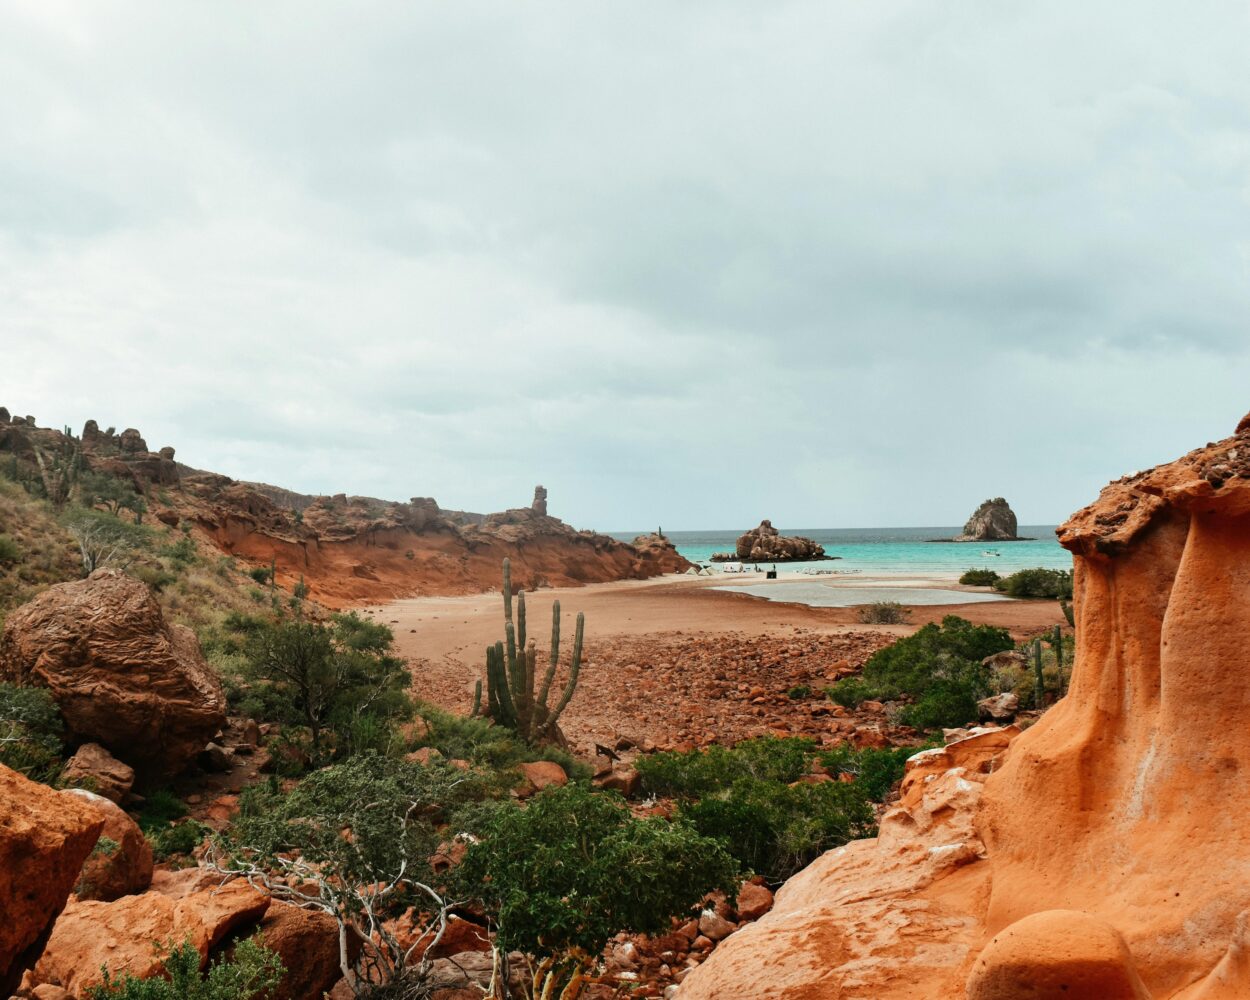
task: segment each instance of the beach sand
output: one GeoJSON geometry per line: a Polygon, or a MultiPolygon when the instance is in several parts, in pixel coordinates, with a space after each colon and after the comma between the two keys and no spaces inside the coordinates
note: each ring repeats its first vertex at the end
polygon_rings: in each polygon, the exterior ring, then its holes
{"type": "MultiPolygon", "coordinates": [[[[951,603],[914,606],[907,625],[863,625],[855,607],[817,607],[772,601],[736,592],[743,586],[769,586],[755,575],[737,579],[671,576],[649,581],[627,581],[536,591],[526,595],[530,635],[538,641],[541,659],[549,647],[551,604],[561,601],[563,658],[567,663],[577,612],[586,614],[586,664],[581,685],[564,719],[573,744],[609,739],[615,732],[639,733],[641,722],[637,700],[640,685],[653,694],[643,733],[660,744],[709,733],[725,740],[749,735],[746,716],[718,711],[717,698],[735,698],[734,682],[766,689],[771,698],[796,683],[808,683],[816,690],[834,678],[830,665],[844,660],[858,667],[878,646],[949,614],[1006,628],[1019,640],[1065,623],[1058,604],[1052,601],[959,602],[961,593],[986,593],[939,577],[856,577],[813,579],[833,587],[890,589],[890,598],[906,606],[909,589],[950,591],[951,603]],[[634,672],[608,668],[624,661],[634,672]],[[784,661],[784,671],[767,665],[784,661]]],[[[502,598],[496,592],[460,597],[416,597],[361,609],[395,631],[397,652],[411,661],[415,696],[454,712],[468,711],[474,682],[483,675],[484,648],[503,636],[502,598]]],[[[810,706],[790,705],[784,698],[758,717],[757,731],[774,731],[789,724],[794,732],[810,730],[810,706]]],[[[784,577],[775,583],[814,582],[812,577],[784,577]]]]}

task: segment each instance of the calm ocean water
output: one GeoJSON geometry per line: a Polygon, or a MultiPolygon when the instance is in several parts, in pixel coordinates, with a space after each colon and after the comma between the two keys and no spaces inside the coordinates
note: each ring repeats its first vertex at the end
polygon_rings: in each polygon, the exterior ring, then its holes
{"type": "MultiPolygon", "coordinates": [[[[780,573],[800,573],[808,567],[865,573],[912,574],[958,574],[969,568],[989,567],[1003,575],[1020,569],[1040,566],[1059,569],[1071,569],[1072,556],[1055,541],[1054,525],[1030,525],[1019,527],[1020,535],[1035,537],[1035,541],[992,543],[927,542],[931,538],[953,537],[961,531],[960,527],[889,528],[875,529],[825,529],[779,528],[782,534],[809,537],[823,545],[828,555],[841,557],[833,562],[779,564],[780,573]],[[997,557],[983,554],[988,551],[998,552],[997,557]]],[[[714,551],[732,551],[740,531],[665,531],[682,554],[694,562],[706,562],[714,551]]],[[[626,542],[642,532],[613,534],[626,542]]]]}

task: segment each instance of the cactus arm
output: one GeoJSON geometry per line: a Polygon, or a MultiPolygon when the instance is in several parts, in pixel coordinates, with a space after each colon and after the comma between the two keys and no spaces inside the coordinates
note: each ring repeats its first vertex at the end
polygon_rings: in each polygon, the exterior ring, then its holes
{"type": "Polygon", "coordinates": [[[555,708],[547,717],[541,735],[544,738],[550,734],[572,697],[579,677],[583,644],[584,622],[584,613],[579,613],[577,619],[572,660],[569,679],[555,708]]]}
{"type": "Polygon", "coordinates": [[[557,599],[553,604],[552,619],[552,633],[549,665],[544,677],[543,683],[536,703],[546,709],[550,692],[558,666],[561,630],[560,621],[560,603],[557,599]]]}
{"type": "Polygon", "coordinates": [[[506,557],[503,561],[503,597],[506,623],[511,623],[513,619],[512,590],[511,581],[510,562],[506,557]]]}

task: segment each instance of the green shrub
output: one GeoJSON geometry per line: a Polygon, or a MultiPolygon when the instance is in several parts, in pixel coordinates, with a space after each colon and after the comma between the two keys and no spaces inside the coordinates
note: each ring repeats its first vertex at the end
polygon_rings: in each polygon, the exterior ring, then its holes
{"type": "Polygon", "coordinates": [[[910,611],[900,603],[891,601],[882,601],[865,605],[859,608],[857,616],[859,622],[867,624],[899,624],[906,623],[910,615],[910,611]]]}
{"type": "Polygon", "coordinates": [[[167,789],[158,789],[147,795],[139,814],[138,824],[145,833],[151,834],[169,825],[187,814],[188,810],[186,805],[167,789]]]}
{"type": "Polygon", "coordinates": [[[683,752],[664,752],[641,756],[634,763],[641,776],[644,788],[649,794],[684,798],[696,798],[721,791],[743,778],[785,783],[796,781],[808,771],[815,744],[811,739],[764,737],[741,742],[734,749],[713,744],[705,749],[683,752]]]}
{"type": "Polygon", "coordinates": [[[0,566],[5,566],[15,564],[20,560],[22,555],[21,550],[16,541],[6,534],[0,534],[0,566]]]}
{"type": "Polygon", "coordinates": [[[1071,600],[1073,591],[1073,579],[1071,571],[1040,568],[1019,571],[994,583],[995,589],[1012,597],[1021,598],[1042,598],[1071,600]]]}
{"type": "Polygon", "coordinates": [[[873,654],[865,666],[860,678],[846,678],[827,689],[832,700],[849,707],[865,699],[890,700],[909,698],[917,703],[904,710],[904,723],[922,729],[963,724],[975,718],[975,701],[987,693],[989,671],[980,661],[993,653],[1013,648],[1014,644],[1006,630],[990,626],[977,626],[956,616],[946,616],[940,625],[931,623],[873,654]]]}
{"type": "Polygon", "coordinates": [[[50,784],[57,778],[63,766],[63,723],[58,709],[49,692],[42,688],[26,688],[0,682],[0,763],[34,780],[50,784]]]}
{"type": "Polygon", "coordinates": [[[271,583],[272,579],[272,575],[270,567],[256,567],[249,570],[248,574],[256,583],[264,585],[271,583]]]}
{"type": "Polygon", "coordinates": [[[591,769],[567,751],[552,745],[533,747],[526,745],[510,728],[494,725],[484,718],[456,716],[430,705],[420,705],[416,712],[425,725],[425,733],[412,740],[408,749],[428,747],[438,750],[445,758],[466,760],[482,767],[497,770],[506,770],[524,762],[547,760],[560,764],[573,779],[588,780],[591,776],[591,769]]]}
{"type": "Polygon", "coordinates": [[[157,593],[163,592],[165,588],[178,580],[177,575],[159,566],[137,566],[130,569],[130,574],[140,580],[157,593]]]}
{"type": "Polygon", "coordinates": [[[819,754],[819,762],[830,772],[851,774],[869,799],[879,802],[884,801],[894,787],[903,777],[906,759],[927,747],[855,748],[847,743],[832,750],[819,754]]]}
{"type": "Polygon", "coordinates": [[[975,586],[993,586],[1000,578],[998,573],[987,568],[978,569],[970,568],[961,575],[958,582],[962,585],[975,586]]]}
{"type": "Polygon", "coordinates": [[[116,981],[105,968],[103,984],[87,989],[88,1000],[258,1000],[277,987],[282,980],[285,971],[277,954],[263,947],[263,941],[243,940],[235,947],[231,958],[218,961],[202,975],[200,953],[187,939],[177,948],[165,951],[164,968],[168,978],[158,975],[148,979],[138,979],[128,973],[116,981]]]}
{"type": "Polygon", "coordinates": [[[184,535],[174,543],[164,546],[159,550],[159,554],[171,560],[177,568],[184,569],[198,562],[198,554],[195,542],[189,535],[184,535]]]}
{"type": "Polygon", "coordinates": [[[192,819],[186,819],[181,822],[156,831],[149,837],[152,847],[154,858],[158,861],[164,861],[176,856],[191,855],[203,841],[210,828],[192,819]]]}
{"type": "Polygon", "coordinates": [[[716,839],[700,835],[687,823],[634,818],[621,797],[572,785],[544,790],[523,808],[514,806],[497,810],[454,874],[465,895],[481,898],[498,923],[497,948],[563,959],[579,951],[584,957],[597,955],[617,932],[656,933],[670,929],[670,918],[686,915],[708,893],[719,888],[731,896],[736,892],[738,867],[716,839]]]}
{"type": "Polygon", "coordinates": [[[809,685],[803,684],[797,685],[789,689],[787,693],[788,697],[795,700],[800,700],[809,697],[813,691],[809,685]]]}

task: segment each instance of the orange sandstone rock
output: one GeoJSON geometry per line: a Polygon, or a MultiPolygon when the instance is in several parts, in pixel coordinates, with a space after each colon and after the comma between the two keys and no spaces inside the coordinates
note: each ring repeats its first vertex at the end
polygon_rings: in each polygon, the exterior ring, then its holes
{"type": "Polygon", "coordinates": [[[110,900],[146,890],[151,883],[153,872],[153,854],[151,846],[136,822],[116,804],[105,797],[80,789],[72,789],[64,792],[86,803],[103,819],[104,825],[98,840],[82,867],[74,890],[79,899],[110,900]]]}

